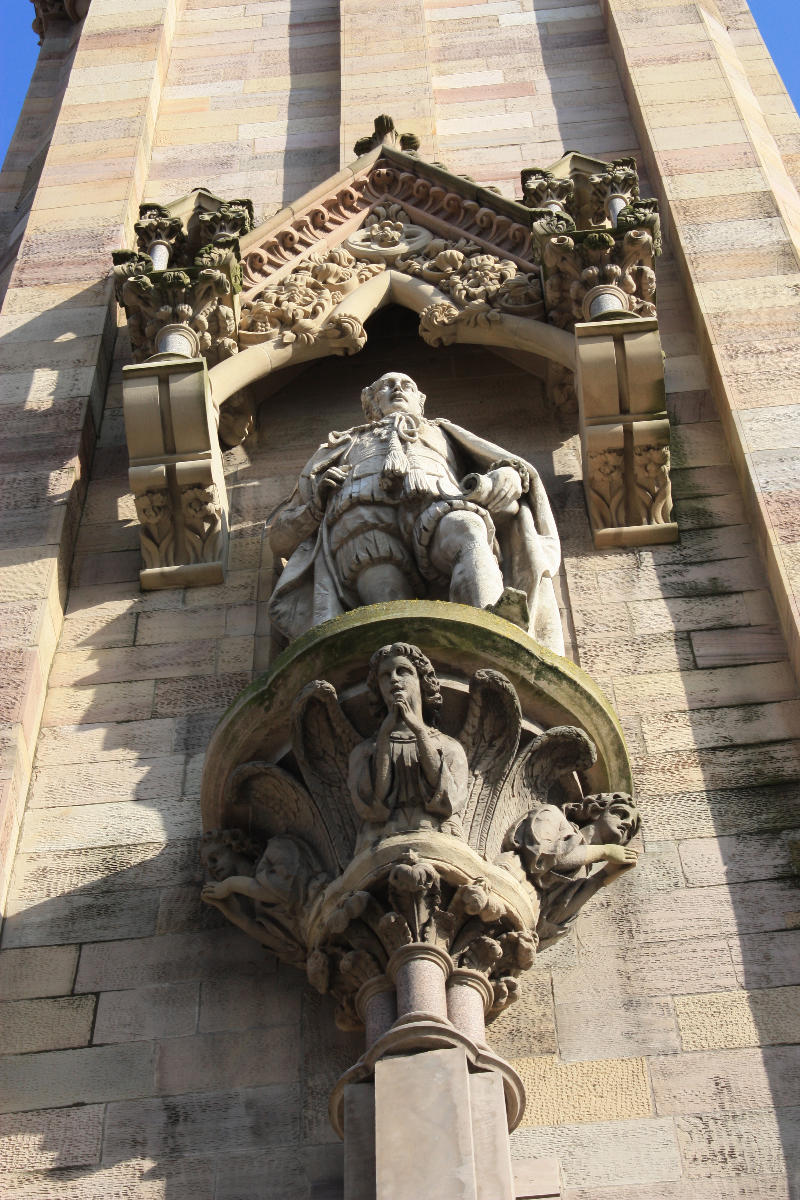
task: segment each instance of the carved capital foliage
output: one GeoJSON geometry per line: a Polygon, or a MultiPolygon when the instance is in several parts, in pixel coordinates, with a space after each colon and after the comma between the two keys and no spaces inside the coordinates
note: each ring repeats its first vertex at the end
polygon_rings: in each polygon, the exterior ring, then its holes
{"type": "Polygon", "coordinates": [[[557,211],[567,211],[573,201],[575,185],[571,178],[558,178],[550,171],[538,168],[528,168],[521,171],[522,203],[531,208],[551,208],[557,211]]]}
{"type": "Polygon", "coordinates": [[[54,21],[65,20],[79,22],[86,16],[91,0],[32,0],[35,10],[35,16],[32,26],[34,30],[42,39],[54,21]]]}
{"type": "Polygon", "coordinates": [[[626,231],[577,231],[560,234],[545,233],[539,241],[545,285],[544,292],[549,321],[562,328],[573,328],[576,321],[592,320],[591,302],[602,288],[615,298],[618,311],[643,316],[655,316],[655,273],[653,267],[655,251],[652,237],[647,230],[637,228],[626,231]]]}
{"type": "Polygon", "coordinates": [[[134,359],[139,363],[164,349],[162,333],[182,326],[191,332],[187,343],[212,365],[238,351],[236,297],[242,286],[238,236],[252,227],[252,205],[246,200],[223,202],[204,197],[211,207],[204,209],[197,203],[186,219],[157,204],[142,205],[134,227],[138,249],[113,252],[116,299],[126,310],[134,359]]]}

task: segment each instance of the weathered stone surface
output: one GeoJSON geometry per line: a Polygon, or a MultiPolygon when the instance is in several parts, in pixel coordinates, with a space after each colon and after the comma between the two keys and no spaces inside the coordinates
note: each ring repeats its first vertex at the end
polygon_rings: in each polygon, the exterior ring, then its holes
{"type": "Polygon", "coordinates": [[[725,882],[738,882],[794,875],[797,867],[792,858],[791,844],[800,837],[800,831],[794,830],[766,837],[750,836],[689,839],[680,843],[679,850],[683,869],[689,885],[700,886],[725,882]]]}
{"type": "Polygon", "coordinates": [[[195,983],[184,983],[100,993],[97,1002],[97,1010],[92,1037],[92,1044],[146,1041],[156,1039],[185,1037],[194,1033],[196,1028],[199,1002],[199,985],[195,983]]]}
{"type": "Polygon", "coordinates": [[[759,1049],[724,1050],[666,1057],[651,1058],[648,1062],[657,1112],[663,1115],[681,1113],[708,1113],[723,1109],[728,1112],[739,1113],[776,1107],[797,1106],[800,1100],[800,1048],[796,1046],[768,1047],[759,1049]]]}
{"type": "Polygon", "coordinates": [[[5,1195],[13,1195],[13,1175],[46,1169],[75,1167],[99,1162],[104,1110],[102,1104],[71,1107],[10,1114],[0,1117],[0,1178],[9,1189],[5,1195]]]}
{"type": "Polygon", "coordinates": [[[25,999],[0,1004],[0,1053],[5,1054],[20,1054],[35,1051],[55,1050],[88,1045],[94,1016],[95,998],[87,996],[68,996],[55,999],[25,999]]]}
{"type": "Polygon", "coordinates": [[[606,1059],[589,1062],[564,1063],[550,1056],[517,1058],[513,1064],[520,1074],[526,1089],[527,1103],[522,1126],[557,1126],[567,1124],[595,1122],[599,1120],[622,1120],[649,1116],[652,1111],[650,1088],[645,1058],[606,1059]]]}
{"type": "Polygon", "coordinates": [[[59,996],[71,991],[78,960],[79,947],[63,945],[56,948],[4,949],[0,952],[0,1000],[6,1001],[32,997],[59,996]]]}
{"type": "Polygon", "coordinates": [[[780,933],[767,933],[759,935],[744,935],[731,941],[731,954],[739,985],[749,988],[778,987],[793,984],[800,984],[800,930],[780,933]]]}
{"type": "Polygon", "coordinates": [[[45,1102],[62,1105],[110,1101],[149,1093],[153,1083],[154,1047],[148,1043],[143,1042],[124,1046],[94,1047],[10,1056],[0,1061],[0,1107],[4,1113],[42,1108],[45,1102]]]}
{"type": "MultiPolygon", "coordinates": [[[[549,971],[544,969],[529,972],[520,979],[520,994],[518,1000],[497,1017],[489,1027],[487,1036],[494,1050],[503,1057],[510,1059],[522,1058],[534,1054],[554,1053],[557,1049],[557,1044],[551,980],[549,971]]],[[[550,964],[550,953],[541,962],[550,964]]]]}
{"type": "Polygon", "coordinates": [[[260,1029],[199,1035],[192,1037],[172,1037],[160,1042],[156,1059],[156,1089],[162,1094],[215,1091],[225,1089],[261,1087],[270,1084],[288,1084],[298,1079],[300,1067],[299,1039],[296,1025],[288,1024],[264,1030],[260,1029]]]}
{"type": "Polygon", "coordinates": [[[264,957],[262,949],[244,936],[231,935],[226,929],[196,934],[177,934],[108,943],[89,944],[82,947],[75,985],[75,992],[104,991],[200,979],[227,979],[233,971],[237,977],[258,974],[264,967],[264,957]]]}
{"type": "Polygon", "coordinates": [[[629,1183],[648,1184],[653,1190],[663,1182],[678,1179],[682,1172],[680,1158],[672,1121],[666,1117],[579,1125],[565,1125],[556,1129],[529,1127],[517,1130],[512,1136],[512,1156],[517,1157],[556,1157],[560,1160],[565,1185],[578,1187],[618,1187],[629,1183]]]}
{"type": "Polygon", "coordinates": [[[135,1156],[154,1157],[253,1151],[296,1144],[299,1138],[299,1092],[296,1085],[274,1085],[267,1087],[190,1095],[166,1099],[145,1099],[109,1104],[103,1141],[103,1161],[114,1162],[135,1156]]]}
{"type": "Polygon", "coordinates": [[[740,1174],[773,1175],[786,1170],[790,1180],[796,1171],[800,1154],[800,1108],[791,1107],[776,1110],[725,1115],[681,1116],[675,1117],[675,1126],[686,1173],[690,1178],[721,1177],[740,1174]]]}
{"type": "Polygon", "coordinates": [[[214,1200],[214,1160],[198,1158],[182,1161],[155,1161],[151,1158],[138,1157],[134,1160],[100,1168],[92,1167],[81,1171],[74,1168],[44,1172],[32,1172],[4,1180],[5,1196],[10,1200],[51,1200],[55,1194],[64,1200],[96,1200],[100,1197],[135,1197],[140,1200],[214,1200]]]}
{"type": "Polygon", "coordinates": [[[675,1006],[684,1049],[691,1050],[800,1042],[800,987],[782,987],[724,993],[676,997],[675,1006]]]}

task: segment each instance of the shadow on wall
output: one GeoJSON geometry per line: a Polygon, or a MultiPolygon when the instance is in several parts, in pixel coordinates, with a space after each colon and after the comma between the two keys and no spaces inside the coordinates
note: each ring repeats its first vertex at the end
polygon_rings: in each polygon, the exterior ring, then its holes
{"type": "Polygon", "coordinates": [[[304,0],[290,0],[288,19],[288,59],[290,80],[286,95],[285,124],[274,138],[275,146],[283,151],[283,205],[288,205],[339,170],[340,76],[340,20],[339,5],[328,0],[317,0],[313,5],[304,0]]]}

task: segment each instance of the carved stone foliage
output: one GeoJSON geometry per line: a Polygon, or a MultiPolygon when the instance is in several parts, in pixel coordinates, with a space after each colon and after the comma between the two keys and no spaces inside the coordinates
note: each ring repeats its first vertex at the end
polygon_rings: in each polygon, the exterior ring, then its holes
{"type": "MultiPolygon", "coordinates": [[[[385,213],[375,223],[396,219],[388,214],[393,205],[402,207],[405,223],[419,227],[435,221],[445,224],[486,251],[499,257],[513,258],[519,266],[531,268],[531,238],[529,225],[518,205],[493,195],[488,190],[464,185],[465,194],[455,190],[456,179],[438,171],[416,166],[411,156],[387,151],[377,161],[357,172],[344,186],[339,179],[327,195],[315,196],[305,209],[270,221],[260,235],[248,238],[242,249],[244,297],[250,299],[274,273],[282,271],[321,242],[329,241],[343,225],[354,230],[348,236],[352,240],[357,228],[383,209],[385,213]]],[[[359,244],[365,249],[377,246],[376,237],[383,233],[391,240],[391,229],[387,227],[345,244],[352,250],[359,244]]]]}
{"type": "Polygon", "coordinates": [[[74,22],[79,22],[86,16],[91,0],[33,0],[35,11],[35,17],[31,27],[42,39],[47,31],[49,25],[54,21],[67,19],[74,22]]]}
{"type": "Polygon", "coordinates": [[[116,298],[126,310],[134,358],[138,363],[167,348],[189,356],[203,356],[211,365],[237,352],[237,294],[241,289],[241,271],[238,239],[252,228],[253,210],[248,200],[216,201],[202,193],[210,207],[197,203],[186,219],[157,204],[142,204],[135,227],[137,250],[119,250],[113,254],[116,298]],[[184,329],[184,338],[169,343],[168,334],[184,329]]]}
{"type": "Polygon", "coordinates": [[[208,830],[201,853],[209,878],[202,895],[233,923],[288,962],[305,967],[311,984],[337,999],[339,1024],[354,1029],[363,1023],[365,998],[394,971],[405,946],[418,957],[429,946],[450,971],[461,969],[481,975],[488,1016],[498,1013],[516,997],[518,975],[532,965],[538,941],[553,943],[569,929],[586,900],[621,871],[636,864],[636,853],[626,845],[639,827],[635,805],[627,794],[584,795],[582,783],[597,758],[594,742],[579,727],[557,726],[538,733],[525,726],[516,689],[502,672],[484,668],[471,675],[465,713],[449,735],[435,725],[442,708],[442,690],[434,666],[417,646],[402,642],[380,647],[370,659],[366,690],[378,716],[367,736],[350,720],[332,683],[315,679],[299,692],[291,711],[291,755],[279,761],[253,760],[236,765],[225,781],[226,811],[250,813],[250,825],[267,833],[262,841],[233,826],[208,830]]]}
{"type": "Polygon", "coordinates": [[[296,341],[302,344],[311,344],[321,337],[331,340],[343,352],[353,353],[362,347],[366,339],[361,326],[354,318],[331,323],[329,319],[334,309],[345,297],[362,283],[385,269],[383,263],[359,263],[347,249],[340,247],[324,253],[315,253],[308,256],[292,272],[243,303],[240,320],[240,339],[244,346],[267,341],[284,346],[296,341]]]}
{"type": "Polygon", "coordinates": [[[544,220],[534,226],[540,249],[544,280],[544,293],[549,321],[562,328],[572,328],[576,321],[587,321],[609,309],[594,311],[594,303],[607,296],[617,311],[643,316],[655,316],[656,281],[653,266],[655,251],[652,237],[646,229],[633,228],[618,236],[606,231],[555,232],[553,227],[563,223],[544,220]]]}

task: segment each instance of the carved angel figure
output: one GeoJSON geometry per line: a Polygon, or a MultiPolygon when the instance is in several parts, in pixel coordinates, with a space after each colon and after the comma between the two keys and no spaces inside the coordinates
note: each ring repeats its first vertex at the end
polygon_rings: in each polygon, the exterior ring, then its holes
{"type": "Polygon", "coordinates": [[[435,729],[436,717],[442,702],[438,679],[428,658],[416,647],[402,642],[380,648],[371,658],[367,683],[383,720],[375,736],[358,744],[349,757],[348,782],[355,810],[365,822],[383,824],[385,833],[405,828],[432,827],[461,835],[460,813],[466,802],[469,769],[465,750],[457,740],[435,729]]]}
{"type": "MultiPolygon", "coordinates": [[[[629,795],[616,792],[591,795],[560,807],[547,803],[535,808],[507,834],[503,847],[517,856],[528,878],[542,895],[542,906],[537,928],[541,950],[564,935],[587,900],[622,872],[637,865],[638,853],[627,845],[639,829],[640,819],[637,807],[629,795]],[[591,869],[598,863],[606,864],[599,870],[591,869]]],[[[503,854],[498,861],[510,866],[511,855],[503,854]]]]}
{"type": "Polygon", "coordinates": [[[300,963],[307,952],[302,918],[327,881],[341,875],[358,853],[391,836],[424,830],[461,838],[484,860],[504,867],[535,891],[541,913],[536,934],[544,945],[561,936],[580,907],[614,872],[635,864],[635,852],[621,849],[638,828],[638,815],[629,796],[584,796],[578,776],[595,762],[596,746],[580,728],[560,725],[524,738],[519,698],[509,679],[495,670],[478,670],[470,680],[466,716],[456,737],[436,728],[443,695],[433,665],[419,647],[400,641],[380,648],[370,659],[367,682],[374,703],[377,729],[367,738],[350,722],[331,683],[315,679],[299,693],[292,710],[291,767],[257,761],[242,763],[232,772],[227,785],[229,806],[268,839],[264,853],[231,830],[206,834],[203,855],[212,880],[202,897],[221,908],[231,921],[291,962],[300,963]],[[605,870],[590,875],[592,864],[605,861],[605,870]]]}
{"type": "Polygon", "coordinates": [[[329,880],[311,849],[298,838],[287,835],[278,835],[270,839],[261,854],[256,844],[238,830],[210,830],[203,835],[201,858],[212,879],[202,890],[202,901],[220,909],[231,922],[288,961],[300,965],[306,960],[302,926],[303,911],[329,880]],[[246,908],[240,901],[240,896],[251,903],[246,908]]]}

